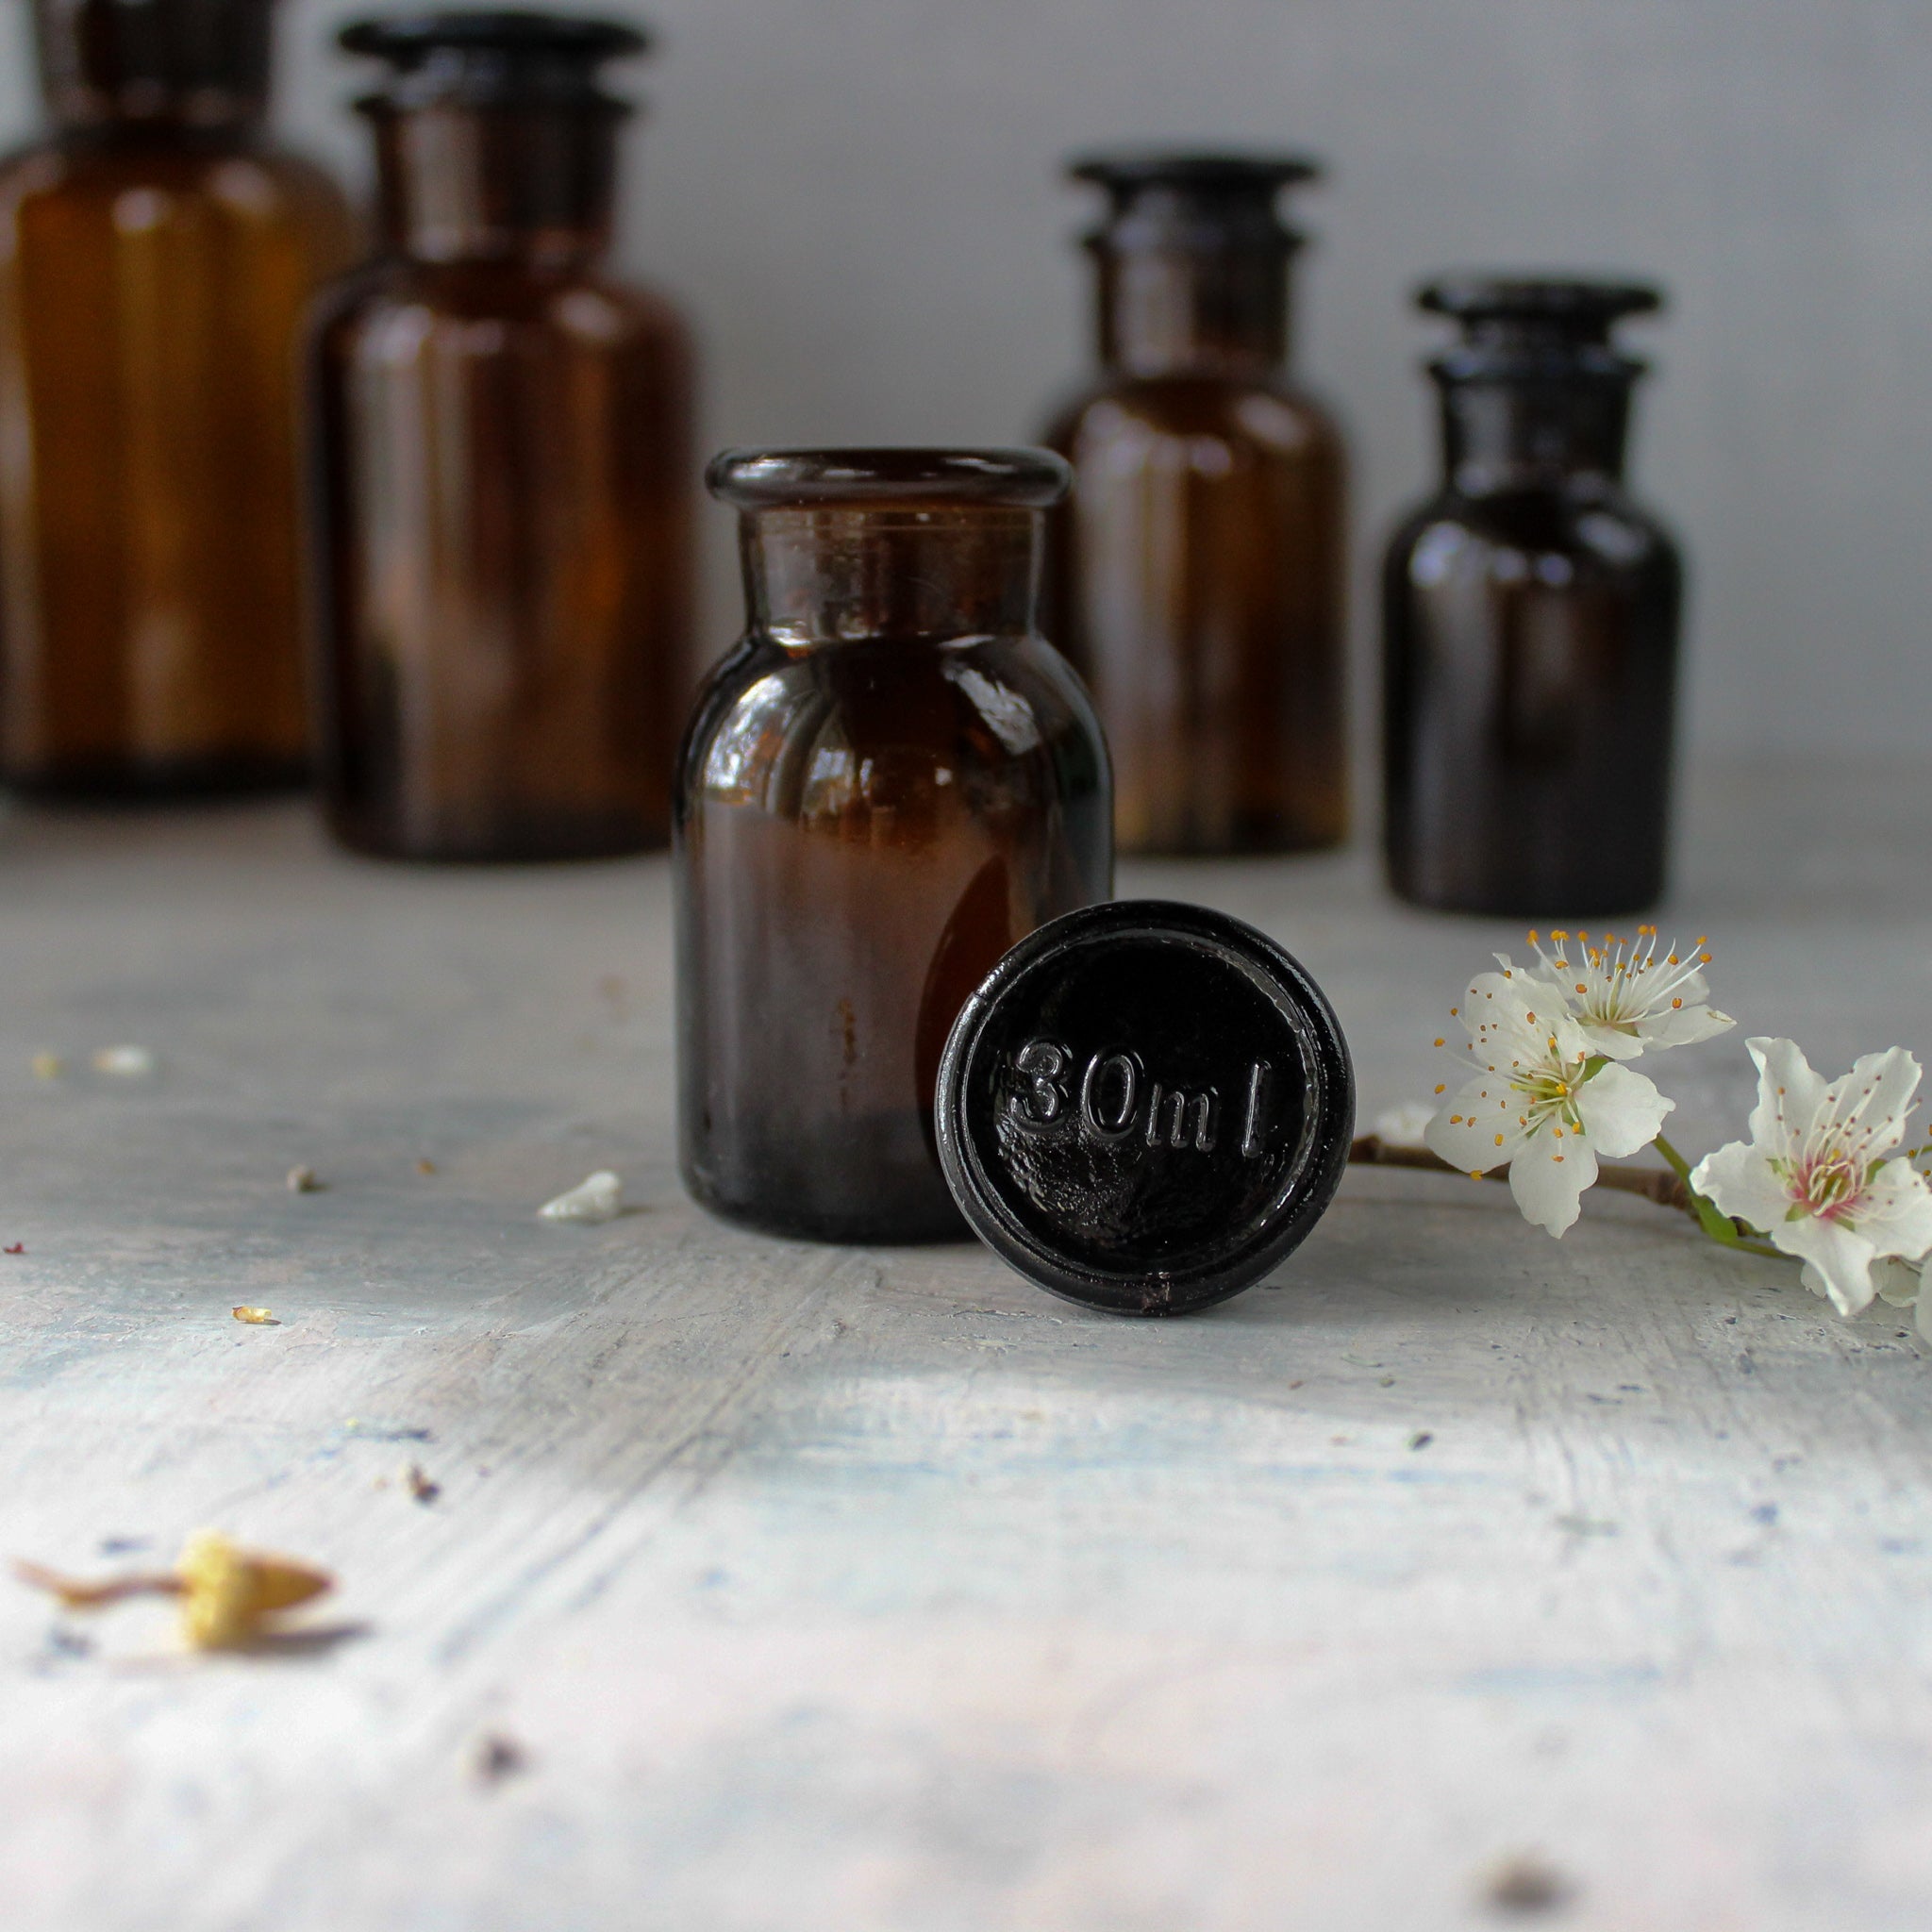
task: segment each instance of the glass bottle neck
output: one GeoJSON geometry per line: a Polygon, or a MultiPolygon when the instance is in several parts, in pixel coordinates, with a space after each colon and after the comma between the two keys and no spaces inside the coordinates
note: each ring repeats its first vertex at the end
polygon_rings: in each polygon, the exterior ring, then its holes
{"type": "Polygon", "coordinates": [[[1004,508],[852,507],[754,510],[741,518],[741,555],[752,628],[793,648],[870,640],[952,641],[974,637],[1021,635],[1033,629],[1045,519],[1038,510],[1004,508]]]}
{"type": "Polygon", "coordinates": [[[125,0],[33,0],[40,86],[49,112],[63,133],[156,134],[246,132],[264,118],[269,101],[272,0],[149,0],[135,6],[125,0]]]}
{"type": "Polygon", "coordinates": [[[1104,366],[1138,376],[1178,375],[1265,375],[1283,366],[1289,352],[1289,284],[1287,251],[1284,247],[1150,248],[1115,249],[1103,240],[1092,244],[1099,269],[1098,349],[1104,366]]]}
{"type": "Polygon", "coordinates": [[[1576,476],[1592,475],[1621,482],[1624,466],[1631,384],[1625,379],[1541,380],[1456,380],[1440,378],[1445,469],[1454,487],[1469,495],[1556,486],[1576,476]]]}
{"type": "Polygon", "coordinates": [[[603,104],[590,106],[435,104],[401,109],[379,100],[367,106],[376,135],[379,223],[384,242],[394,253],[428,262],[516,261],[534,267],[558,267],[592,258],[609,246],[620,110],[603,104]]]}

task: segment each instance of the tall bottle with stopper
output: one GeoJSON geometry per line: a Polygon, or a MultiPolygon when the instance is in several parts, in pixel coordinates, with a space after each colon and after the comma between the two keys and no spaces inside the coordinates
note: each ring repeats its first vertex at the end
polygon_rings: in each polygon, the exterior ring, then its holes
{"type": "Polygon", "coordinates": [[[0,774],[18,790],[79,796],[165,796],[291,784],[307,773],[308,746],[301,617],[296,359],[303,317],[317,283],[341,267],[352,246],[348,208],[331,180],[268,137],[271,0],[35,0],[33,17],[50,134],[0,165],[0,774]]]}
{"type": "Polygon", "coordinates": [[[1070,174],[1107,192],[1109,209],[1086,242],[1098,269],[1099,377],[1057,417],[1045,440],[1074,464],[1076,489],[1056,524],[1049,576],[1054,625],[1093,693],[1114,754],[1118,837],[1125,852],[1181,853],[1295,850],[1333,845],[1346,831],[1344,452],[1336,423],[1289,374],[1289,269],[1301,238],[1277,218],[1281,190],[1316,177],[1317,164],[1299,157],[1160,152],[1105,154],[1074,161],[1070,174]]]}
{"type": "Polygon", "coordinates": [[[381,233],[377,257],[326,299],[311,351],[325,803],[331,827],[347,845],[384,856],[451,859],[562,858],[630,852],[664,841],[691,573],[691,348],[670,305],[608,274],[618,133],[628,108],[598,81],[604,62],[643,51],[644,37],[627,25],[533,11],[387,16],[345,28],[342,46],[391,64],[389,83],[359,104],[375,135],[381,233]]]}
{"type": "Polygon", "coordinates": [[[1629,283],[1462,275],[1439,280],[1420,291],[1419,307],[1459,322],[1464,337],[1429,364],[1441,395],[1445,474],[1440,490],[1395,531],[1383,574],[1385,835],[1390,881],[1402,897],[1437,909],[1533,917],[1623,914],[1651,906],[1663,891],[1683,566],[1676,544],[1659,521],[1633,499],[1624,480],[1630,393],[1643,368],[1611,342],[1615,323],[1659,308],[1657,290],[1629,283]]]}

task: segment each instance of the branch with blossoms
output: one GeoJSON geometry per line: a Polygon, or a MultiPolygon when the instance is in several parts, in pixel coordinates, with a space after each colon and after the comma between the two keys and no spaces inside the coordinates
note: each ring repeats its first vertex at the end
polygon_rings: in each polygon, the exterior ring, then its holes
{"type": "Polygon", "coordinates": [[[1351,1149],[1357,1162],[1440,1169],[1507,1183],[1524,1218],[1559,1239],[1577,1219],[1583,1191],[1598,1184],[1687,1213],[1708,1238],[1729,1248],[1801,1261],[1803,1284],[1851,1317],[1876,1298],[1915,1308],[1919,1332],[1932,1341],[1932,1295],[1922,1291],[1932,1251],[1932,1186],[1901,1152],[1922,1072],[1912,1054],[1896,1047],[1860,1058],[1844,1076],[1826,1082],[1791,1041],[1757,1036],[1745,1041],[1759,1075],[1746,1140],[1731,1141],[1691,1166],[1660,1130],[1674,1104],[1629,1062],[1730,1029],[1736,1022],[1709,1005],[1704,969],[1712,962],[1701,938],[1688,958],[1659,945],[1656,928],[1644,926],[1634,942],[1553,931],[1549,948],[1532,932],[1533,961],[1519,966],[1499,953],[1498,971],[1475,974],[1451,1016],[1466,1038],[1457,1079],[1437,1085],[1437,1105],[1394,1109],[1351,1149]],[[1648,1149],[1661,1157],[1664,1168],[1603,1166],[1648,1149]]]}

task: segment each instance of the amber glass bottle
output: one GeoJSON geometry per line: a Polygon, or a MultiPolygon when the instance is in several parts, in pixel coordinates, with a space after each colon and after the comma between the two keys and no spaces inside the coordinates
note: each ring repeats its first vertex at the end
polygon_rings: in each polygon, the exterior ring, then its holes
{"type": "Polygon", "coordinates": [[[1049,918],[1110,893],[1110,802],[1105,744],[1078,677],[1034,628],[1043,510],[1066,490],[1065,465],[1043,450],[725,453],[708,472],[713,491],[739,508],[750,627],[703,690],[680,752],[675,814],[682,1160],[691,1192],[714,1211],[775,1232],[828,1240],[890,1242],[961,1237],[964,1227],[940,1172],[932,1118],[937,1072],[950,1026],[969,993],[1012,942],[1049,918]]]}
{"type": "Polygon", "coordinates": [[[296,344],[312,289],[348,257],[347,207],[326,176],[265,139],[271,0],[35,0],[40,72],[52,134],[0,166],[0,774],[19,789],[73,795],[169,795],[295,782],[306,772],[308,745],[300,610],[296,344]]]}
{"type": "Polygon", "coordinates": [[[1070,507],[1056,519],[1048,598],[1056,631],[1092,691],[1114,754],[1118,837],[1123,850],[1158,854],[1291,850],[1332,845],[1346,830],[1343,446],[1334,423],[1288,375],[1290,259],[1300,240],[1276,218],[1279,191],[1318,172],[1306,159],[1185,153],[1098,157],[1074,163],[1071,174],[1106,189],[1111,208],[1087,242],[1098,267],[1100,378],[1054,422],[1046,440],[1072,461],[1077,481],[1070,507]]]}
{"type": "Polygon", "coordinates": [[[388,17],[346,28],[342,45],[393,63],[389,87],[360,104],[377,140],[380,255],[325,300],[312,349],[325,801],[331,827],[346,844],[375,855],[441,859],[561,858],[629,852],[664,842],[691,575],[691,357],[684,325],[662,299],[612,282],[600,264],[610,236],[617,133],[627,108],[597,85],[599,63],[644,46],[630,27],[548,14],[509,12],[388,17]]]}
{"type": "Polygon", "coordinates": [[[1420,307],[1461,321],[1466,338],[1429,365],[1441,391],[1446,475],[1441,489],[1395,532],[1384,571],[1386,841],[1391,882],[1401,896],[1434,908],[1549,918],[1625,913],[1650,906],[1663,890],[1682,567],[1673,538],[1625,492],[1623,476],[1630,390],[1643,367],[1610,345],[1615,321],[1659,307],[1654,289],[1592,282],[1457,277],[1422,291],[1420,307]]]}

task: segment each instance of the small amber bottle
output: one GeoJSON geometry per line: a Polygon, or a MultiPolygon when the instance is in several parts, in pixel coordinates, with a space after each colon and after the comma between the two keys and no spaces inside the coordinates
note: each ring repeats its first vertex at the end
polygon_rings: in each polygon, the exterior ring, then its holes
{"type": "Polygon", "coordinates": [[[951,1024],[975,986],[1014,941],[1048,919],[1110,893],[1110,801],[1105,743],[1079,679],[1034,626],[1044,511],[1067,488],[1066,466],[1044,450],[850,450],[722,455],[708,472],[712,491],[739,509],[750,627],[703,689],[680,754],[675,823],[682,1161],[693,1197],[718,1213],[776,1233],[875,1243],[963,1237],[938,1159],[932,1103],[951,1024]]]}
{"type": "Polygon", "coordinates": [[[171,795],[293,783],[307,771],[308,739],[301,626],[296,351],[305,309],[318,282],[343,264],[351,243],[347,206],[324,174],[267,141],[271,0],[35,0],[39,66],[53,133],[0,167],[0,776],[21,790],[78,796],[171,795]]]}
{"type": "Polygon", "coordinates": [[[426,859],[542,859],[629,853],[665,841],[691,575],[691,354],[684,326],[667,303],[608,276],[617,136],[627,108],[598,85],[600,63],[645,46],[631,27],[540,12],[390,16],[346,28],[342,46],[392,63],[390,85],[359,105],[376,135],[381,253],[325,299],[311,354],[325,806],[333,831],[348,845],[372,854],[426,859]]]}
{"type": "Polygon", "coordinates": [[[1598,282],[1461,276],[1424,288],[1419,306],[1460,321],[1466,337],[1429,365],[1440,389],[1446,474],[1441,490],[1396,530],[1384,567],[1386,844],[1391,883],[1404,898],[1439,909],[1541,918],[1629,913],[1655,903],[1664,884],[1682,566],[1672,536],[1624,487],[1630,392],[1643,368],[1609,341],[1615,321],[1659,307],[1655,289],[1598,282]]]}
{"type": "Polygon", "coordinates": [[[1056,518],[1049,606],[1070,655],[1092,691],[1114,754],[1118,837],[1124,852],[1184,853],[1296,850],[1335,844],[1346,829],[1344,451],[1335,423],[1288,375],[1290,260],[1300,241],[1275,214],[1281,190],[1319,172],[1303,158],[1193,153],[1105,155],[1074,163],[1071,174],[1108,191],[1110,211],[1086,242],[1098,267],[1100,379],[1058,417],[1045,439],[1074,463],[1073,503],[1056,518]]]}

